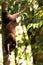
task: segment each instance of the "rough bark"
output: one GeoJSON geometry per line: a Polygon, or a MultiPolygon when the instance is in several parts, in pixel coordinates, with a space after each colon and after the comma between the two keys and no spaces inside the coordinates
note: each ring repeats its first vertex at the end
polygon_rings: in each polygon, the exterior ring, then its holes
{"type": "MultiPolygon", "coordinates": [[[[10,63],[10,61],[8,59],[8,55],[7,55],[5,50],[4,47],[4,41],[5,37],[4,34],[5,36],[4,32],[4,28],[3,19],[2,22],[2,39],[3,51],[3,65],[9,65],[10,63]]],[[[7,12],[6,13],[8,12],[8,0],[2,0],[2,12],[7,12]]],[[[2,14],[2,19],[3,17],[3,13],[2,14]]],[[[4,19],[5,19],[5,18],[4,17],[4,19]]]]}

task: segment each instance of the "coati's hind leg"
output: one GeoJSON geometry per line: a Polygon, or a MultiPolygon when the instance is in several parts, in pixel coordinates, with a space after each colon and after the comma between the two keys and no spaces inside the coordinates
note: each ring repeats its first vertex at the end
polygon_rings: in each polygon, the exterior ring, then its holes
{"type": "Polygon", "coordinates": [[[16,45],[16,41],[12,35],[13,34],[9,35],[6,39],[4,44],[6,52],[6,54],[11,53],[11,50],[12,52],[14,48],[15,50],[16,45]]]}

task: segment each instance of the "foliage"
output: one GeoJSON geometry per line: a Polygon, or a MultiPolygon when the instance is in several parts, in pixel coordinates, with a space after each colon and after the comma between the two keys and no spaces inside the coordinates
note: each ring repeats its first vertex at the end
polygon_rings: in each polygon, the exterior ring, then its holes
{"type": "MultiPolygon", "coordinates": [[[[18,12],[24,9],[24,8],[28,6],[30,8],[30,10],[27,9],[26,11],[20,15],[17,19],[17,23],[18,23],[18,25],[16,29],[17,30],[17,33],[16,33],[16,42],[18,43],[16,44],[16,49],[14,49],[16,55],[15,56],[16,56],[16,58],[18,65],[32,65],[32,63],[33,61],[30,62],[31,59],[33,59],[35,64],[35,65],[43,65],[43,61],[42,60],[43,60],[43,0],[9,0],[9,5],[8,5],[8,8],[9,8],[9,13],[13,14],[14,13],[18,12]],[[41,61],[39,57],[41,56],[42,58],[41,58],[41,61]],[[33,58],[32,58],[32,54],[33,54],[33,58]],[[31,48],[33,49],[31,50],[31,48]],[[31,56],[31,57],[30,56],[31,56]],[[24,63],[25,63],[25,64],[24,63]],[[27,63],[27,64],[26,63],[27,63]],[[31,64],[30,64],[31,63],[31,64]]],[[[0,16],[0,19],[1,19],[1,16],[0,16]]],[[[1,4],[1,2],[0,3],[1,4]]]]}
{"type": "MultiPolygon", "coordinates": [[[[29,44],[30,45],[31,44],[32,47],[32,53],[33,53],[33,56],[34,58],[37,58],[35,57],[36,54],[40,54],[41,51],[43,55],[43,4],[41,5],[41,2],[43,2],[42,0],[40,1],[40,0],[9,0],[9,6],[8,7],[9,7],[9,13],[15,13],[15,12],[18,12],[21,11],[23,9],[28,6],[30,8],[30,10],[27,9],[25,12],[18,17],[17,20],[19,26],[17,27],[18,29],[17,30],[18,32],[17,31],[16,40],[17,40],[17,48],[16,51],[17,51],[17,54],[19,58],[21,59],[22,57],[20,58],[21,55],[23,55],[25,60],[28,59],[29,56],[27,57],[26,56],[30,54],[26,53],[26,50],[29,44]]],[[[38,61],[36,60],[35,63],[36,63],[36,65],[37,65],[37,63],[39,64],[38,61]],[[37,62],[36,61],[37,61],[37,62]]],[[[26,65],[28,65],[27,63],[26,65]]],[[[42,62],[41,62],[42,63],[42,62]]],[[[41,64],[40,65],[41,65],[41,64]]]]}

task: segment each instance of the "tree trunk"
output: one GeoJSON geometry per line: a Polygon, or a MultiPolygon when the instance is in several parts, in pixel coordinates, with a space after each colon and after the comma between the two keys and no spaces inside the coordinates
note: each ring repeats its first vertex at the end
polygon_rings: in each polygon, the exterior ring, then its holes
{"type": "MultiPolygon", "coordinates": [[[[8,59],[9,55],[8,57],[8,53],[7,55],[6,52],[4,48],[4,41],[5,37],[4,28],[3,19],[2,22],[2,42],[3,48],[2,46],[3,50],[3,65],[9,65],[10,61],[8,59]]],[[[8,0],[3,0],[2,3],[2,12],[7,12],[6,13],[8,12],[8,0]]],[[[3,17],[3,13],[2,14],[2,19],[3,17]]],[[[5,19],[5,18],[4,17],[4,19],[5,19]]]]}

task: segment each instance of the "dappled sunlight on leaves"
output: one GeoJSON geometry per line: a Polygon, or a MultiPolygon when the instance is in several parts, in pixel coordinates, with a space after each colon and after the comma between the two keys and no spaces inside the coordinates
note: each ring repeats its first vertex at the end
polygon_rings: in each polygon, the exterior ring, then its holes
{"type": "Polygon", "coordinates": [[[17,42],[16,47],[18,50],[14,52],[17,52],[16,59],[17,64],[20,65],[20,64],[23,65],[33,65],[33,60],[31,48],[30,42],[28,37],[25,25],[21,26],[22,25],[18,25],[16,28],[17,31],[16,36],[16,40],[17,42]]]}

